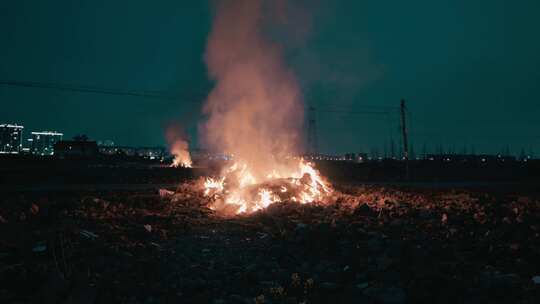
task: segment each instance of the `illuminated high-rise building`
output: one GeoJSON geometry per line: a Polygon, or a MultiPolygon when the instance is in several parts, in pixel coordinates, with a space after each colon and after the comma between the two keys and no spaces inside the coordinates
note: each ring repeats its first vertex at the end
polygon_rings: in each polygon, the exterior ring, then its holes
{"type": "Polygon", "coordinates": [[[60,133],[51,131],[44,131],[42,132],[31,132],[32,137],[33,138],[29,139],[30,145],[30,152],[35,155],[40,155],[44,156],[49,155],[54,155],[54,145],[58,142],[62,140],[63,134],[64,133],[60,133]]]}
{"type": "Polygon", "coordinates": [[[22,134],[24,127],[20,125],[14,124],[0,124],[0,153],[5,154],[17,154],[21,152],[22,148],[22,134]]]}

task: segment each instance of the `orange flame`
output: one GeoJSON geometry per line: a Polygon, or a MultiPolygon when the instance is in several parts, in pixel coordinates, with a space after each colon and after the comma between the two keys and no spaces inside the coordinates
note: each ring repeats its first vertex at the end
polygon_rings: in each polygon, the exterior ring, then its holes
{"type": "Polygon", "coordinates": [[[171,167],[184,167],[191,168],[192,162],[189,151],[189,144],[186,138],[185,132],[181,125],[177,124],[172,124],[167,127],[166,132],[166,138],[168,143],[170,147],[170,152],[174,157],[173,164],[172,162],[171,167]]]}
{"type": "Polygon", "coordinates": [[[207,178],[204,184],[204,194],[207,196],[214,193],[218,193],[223,191],[224,178],[220,179],[207,178]]]}
{"type": "Polygon", "coordinates": [[[171,150],[171,154],[174,155],[173,164],[172,162],[171,167],[182,167],[191,168],[192,166],[192,162],[188,148],[188,144],[187,142],[182,140],[178,140],[172,145],[171,150]]]}
{"type": "Polygon", "coordinates": [[[235,163],[224,171],[224,176],[218,179],[212,178],[207,178],[204,183],[204,193],[206,196],[215,195],[217,199],[211,208],[217,210],[232,210],[234,214],[247,213],[251,213],[265,208],[272,204],[282,202],[296,202],[304,204],[320,201],[329,196],[333,191],[332,187],[328,183],[313,166],[313,164],[300,160],[295,169],[288,172],[284,167],[281,175],[275,170],[260,181],[256,179],[245,164],[240,165],[235,163]],[[274,176],[286,176],[283,178],[274,176]]]}

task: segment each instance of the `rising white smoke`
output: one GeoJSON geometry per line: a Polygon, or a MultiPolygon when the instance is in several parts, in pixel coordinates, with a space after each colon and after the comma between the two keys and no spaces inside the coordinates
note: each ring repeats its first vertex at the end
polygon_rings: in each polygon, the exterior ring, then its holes
{"type": "Polygon", "coordinates": [[[205,144],[213,150],[228,153],[248,167],[256,179],[280,168],[281,160],[300,151],[304,109],[297,81],[291,70],[285,67],[280,47],[265,37],[262,26],[273,22],[279,15],[262,13],[276,4],[284,5],[285,1],[239,0],[224,0],[216,2],[212,29],[207,44],[205,59],[210,77],[216,81],[216,85],[209,95],[203,110],[208,117],[202,128],[205,144]]]}

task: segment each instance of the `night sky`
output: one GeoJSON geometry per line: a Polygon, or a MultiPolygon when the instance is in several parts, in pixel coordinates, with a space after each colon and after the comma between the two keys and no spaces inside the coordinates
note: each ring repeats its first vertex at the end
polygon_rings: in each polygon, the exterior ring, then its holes
{"type": "MultiPolygon", "coordinates": [[[[447,150],[497,153],[509,146],[514,154],[522,150],[540,152],[540,42],[538,38],[540,2],[534,0],[510,1],[499,0],[485,1],[448,0],[434,1],[305,1],[294,1],[294,18],[287,23],[290,35],[280,36],[281,28],[267,33],[282,44],[286,59],[301,83],[305,103],[316,107],[319,148],[322,152],[333,153],[369,151],[376,147],[380,153],[392,138],[399,143],[397,107],[401,98],[405,98],[410,114],[411,140],[417,153],[425,143],[430,151],[441,145],[447,150]]],[[[25,81],[108,89],[120,92],[154,92],[174,99],[138,96],[86,93],[61,90],[0,85],[0,122],[24,124],[27,130],[55,130],[64,132],[67,137],[83,133],[96,140],[110,139],[122,145],[164,145],[164,127],[175,120],[184,124],[195,146],[201,106],[211,88],[203,58],[206,40],[211,27],[212,8],[206,1],[18,1],[0,2],[0,26],[2,30],[2,45],[0,49],[0,81],[25,81]]]]}

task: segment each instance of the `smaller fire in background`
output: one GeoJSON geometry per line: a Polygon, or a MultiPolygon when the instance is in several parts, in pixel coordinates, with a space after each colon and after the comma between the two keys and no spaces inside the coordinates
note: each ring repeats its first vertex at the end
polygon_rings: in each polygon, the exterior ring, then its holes
{"type": "Polygon", "coordinates": [[[174,156],[173,163],[170,165],[173,167],[182,167],[191,168],[192,166],[192,162],[189,151],[189,145],[187,141],[179,140],[174,143],[171,147],[171,151],[169,152],[174,156]]]}
{"type": "Polygon", "coordinates": [[[181,167],[192,168],[192,162],[191,157],[189,151],[189,143],[186,135],[181,125],[177,124],[171,124],[166,131],[166,137],[170,150],[170,152],[174,157],[171,167],[181,167]]]}

